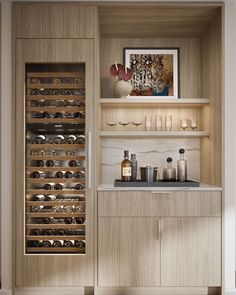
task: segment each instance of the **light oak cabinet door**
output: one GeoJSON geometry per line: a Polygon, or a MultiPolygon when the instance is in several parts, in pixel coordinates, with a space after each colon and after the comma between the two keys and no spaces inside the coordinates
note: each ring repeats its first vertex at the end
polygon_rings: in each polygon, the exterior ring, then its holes
{"type": "Polygon", "coordinates": [[[221,286],[221,218],[211,218],[163,218],[161,222],[162,226],[161,251],[161,286],[221,286]]]}
{"type": "Polygon", "coordinates": [[[160,246],[159,223],[159,218],[99,218],[98,231],[98,286],[131,286],[135,287],[144,286],[160,286],[160,246]]]}

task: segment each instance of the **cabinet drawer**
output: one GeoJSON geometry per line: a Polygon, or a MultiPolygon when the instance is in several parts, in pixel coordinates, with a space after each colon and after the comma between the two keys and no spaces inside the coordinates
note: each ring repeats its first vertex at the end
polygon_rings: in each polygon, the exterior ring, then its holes
{"type": "Polygon", "coordinates": [[[131,216],[142,216],[140,217],[161,216],[165,217],[171,216],[175,217],[194,216],[221,216],[221,192],[211,191],[182,191],[174,192],[162,191],[164,192],[156,191],[151,192],[149,191],[106,191],[98,193],[98,216],[120,217],[131,216]]]}

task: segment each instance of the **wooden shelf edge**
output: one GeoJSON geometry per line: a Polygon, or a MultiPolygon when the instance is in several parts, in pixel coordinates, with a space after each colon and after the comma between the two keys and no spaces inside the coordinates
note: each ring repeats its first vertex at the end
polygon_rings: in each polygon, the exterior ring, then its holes
{"type": "Polygon", "coordinates": [[[153,138],[157,137],[162,138],[162,137],[166,138],[166,137],[170,138],[183,137],[208,137],[210,136],[209,132],[205,131],[101,131],[100,134],[101,137],[142,137],[149,138],[153,137],[153,138]]]}
{"type": "Polygon", "coordinates": [[[65,235],[61,236],[57,235],[38,235],[40,236],[27,235],[26,238],[28,240],[86,240],[86,237],[81,235],[65,235]]]}
{"type": "Polygon", "coordinates": [[[210,103],[210,99],[206,98],[188,98],[170,99],[144,98],[100,98],[100,104],[102,105],[113,104],[115,105],[120,104],[124,105],[133,104],[154,104],[158,105],[162,104],[169,105],[190,105],[194,106],[194,105],[198,106],[202,105],[206,105],[210,103]]]}
{"type": "Polygon", "coordinates": [[[73,247],[69,248],[63,247],[56,248],[50,247],[31,247],[27,247],[27,253],[49,253],[47,254],[54,253],[64,253],[64,252],[69,254],[70,253],[74,253],[85,254],[85,249],[77,248],[73,247]]]}
{"type": "Polygon", "coordinates": [[[26,224],[26,228],[29,229],[83,229],[85,228],[85,224],[26,224]]]}

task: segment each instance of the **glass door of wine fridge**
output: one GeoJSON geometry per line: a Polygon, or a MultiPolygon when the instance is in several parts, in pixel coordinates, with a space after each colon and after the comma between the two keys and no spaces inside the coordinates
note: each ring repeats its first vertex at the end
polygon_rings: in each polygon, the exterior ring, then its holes
{"type": "Polygon", "coordinates": [[[25,163],[25,252],[30,254],[37,253],[49,254],[54,253],[86,253],[86,184],[88,160],[87,158],[86,115],[85,64],[59,63],[27,63],[25,71],[26,75],[25,90],[25,132],[26,136],[25,147],[26,156],[25,163]]]}

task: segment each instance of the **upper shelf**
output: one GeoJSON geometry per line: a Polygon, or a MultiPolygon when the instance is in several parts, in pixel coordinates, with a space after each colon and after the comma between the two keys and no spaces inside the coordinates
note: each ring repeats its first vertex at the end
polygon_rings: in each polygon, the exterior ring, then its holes
{"type": "Polygon", "coordinates": [[[165,106],[167,107],[172,106],[179,107],[177,106],[184,107],[201,107],[210,103],[210,100],[207,98],[189,98],[169,99],[160,99],[152,98],[154,99],[146,98],[101,98],[99,103],[103,106],[110,106],[114,105],[118,106],[120,105],[124,106],[133,105],[139,105],[143,104],[148,105],[152,105],[165,106]]]}

